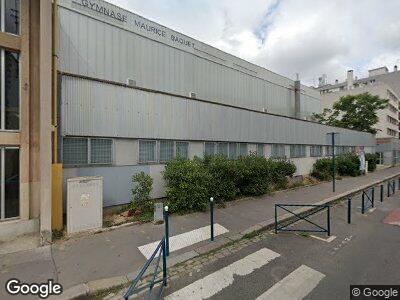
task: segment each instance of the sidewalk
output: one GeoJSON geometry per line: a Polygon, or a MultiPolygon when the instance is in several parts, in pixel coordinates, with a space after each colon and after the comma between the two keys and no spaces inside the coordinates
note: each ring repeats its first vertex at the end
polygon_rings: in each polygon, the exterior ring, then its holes
{"type": "MultiPolygon", "coordinates": [[[[90,281],[129,274],[133,277],[146,260],[143,254],[139,251],[137,247],[159,240],[163,235],[165,226],[149,224],[134,225],[87,236],[57,242],[50,247],[0,256],[0,284],[3,288],[6,280],[13,277],[24,279],[28,282],[41,281],[45,278],[53,278],[62,284],[65,290],[76,285],[90,281]]],[[[274,203],[290,203],[313,204],[383,179],[400,174],[400,167],[394,167],[374,172],[363,177],[347,178],[337,181],[336,193],[332,193],[332,183],[330,182],[255,198],[251,197],[229,203],[227,208],[215,210],[215,222],[229,230],[226,234],[216,237],[217,242],[247,229],[259,223],[274,220],[274,203]]],[[[170,237],[209,225],[209,212],[170,217],[170,237]]],[[[200,247],[210,245],[207,240],[171,253],[170,257],[189,252],[200,247]]],[[[2,288],[0,294],[0,299],[8,299],[2,288]]]]}

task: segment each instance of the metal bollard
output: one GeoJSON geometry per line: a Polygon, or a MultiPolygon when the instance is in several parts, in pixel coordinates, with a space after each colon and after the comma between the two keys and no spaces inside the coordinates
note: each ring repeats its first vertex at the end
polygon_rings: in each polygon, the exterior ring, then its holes
{"type": "Polygon", "coordinates": [[[165,206],[164,209],[164,214],[165,232],[165,242],[166,256],[169,256],[169,221],[168,206],[165,206]]]}
{"type": "Polygon", "coordinates": [[[348,221],[348,224],[351,224],[351,200],[352,202],[351,197],[349,197],[348,200],[348,213],[347,215],[348,219],[347,217],[348,221]]]}
{"type": "Polygon", "coordinates": [[[164,237],[163,254],[162,258],[163,268],[163,280],[164,286],[167,286],[167,269],[166,248],[166,238],[164,237]]]}
{"type": "Polygon", "coordinates": [[[384,189],[384,185],[382,184],[381,183],[380,190],[380,201],[383,202],[384,189]]]}
{"type": "Polygon", "coordinates": [[[390,181],[388,181],[387,186],[387,197],[390,197],[390,181]]]}
{"type": "Polygon", "coordinates": [[[211,241],[214,241],[214,200],[212,196],[210,199],[210,223],[211,227],[210,225],[211,231],[211,241]]]}
{"type": "Polygon", "coordinates": [[[374,203],[375,193],[375,187],[372,187],[372,197],[371,201],[372,203],[372,207],[374,207],[374,203]]]}
{"type": "Polygon", "coordinates": [[[362,214],[364,214],[365,210],[365,192],[363,192],[362,195],[362,214]]]}
{"type": "Polygon", "coordinates": [[[277,234],[277,206],[275,203],[275,234],[277,234]]]}
{"type": "Polygon", "coordinates": [[[327,234],[329,237],[331,233],[330,218],[330,206],[328,206],[327,217],[327,234]]]}

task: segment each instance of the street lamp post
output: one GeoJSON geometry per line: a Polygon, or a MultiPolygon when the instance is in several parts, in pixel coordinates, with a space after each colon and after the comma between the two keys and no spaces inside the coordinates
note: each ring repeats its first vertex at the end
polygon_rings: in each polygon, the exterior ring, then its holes
{"type": "Polygon", "coordinates": [[[332,153],[332,179],[333,177],[332,186],[333,192],[335,192],[336,186],[336,170],[335,153],[335,135],[336,135],[340,134],[336,132],[331,132],[326,134],[331,135],[332,153]]]}

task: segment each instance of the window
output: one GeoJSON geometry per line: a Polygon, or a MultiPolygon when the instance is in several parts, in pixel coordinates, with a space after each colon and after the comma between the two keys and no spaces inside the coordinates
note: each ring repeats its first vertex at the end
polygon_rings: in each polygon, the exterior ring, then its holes
{"type": "Polygon", "coordinates": [[[156,162],[156,141],[150,141],[140,140],[139,143],[139,162],[141,163],[156,162]]]}
{"type": "Polygon", "coordinates": [[[63,139],[63,164],[68,165],[76,165],[99,164],[112,164],[112,139],[98,138],[83,138],[69,137],[63,139]]]}
{"type": "Polygon", "coordinates": [[[378,157],[378,161],[377,164],[383,164],[384,160],[383,152],[378,152],[376,153],[378,157]]]}
{"type": "Polygon", "coordinates": [[[320,157],[322,156],[323,148],[322,146],[321,146],[314,145],[310,146],[310,156],[313,157],[320,157]]]}
{"type": "Polygon", "coordinates": [[[174,141],[160,141],[160,152],[159,161],[162,162],[166,162],[170,160],[174,157],[174,141]]]}
{"type": "Polygon", "coordinates": [[[260,156],[264,157],[264,145],[262,144],[257,144],[257,149],[256,151],[258,152],[256,152],[258,156],[260,156]]]}
{"type": "Polygon", "coordinates": [[[397,135],[397,131],[387,128],[387,133],[388,135],[396,137],[397,135]]]}
{"type": "Polygon", "coordinates": [[[273,144],[271,150],[271,157],[274,158],[286,158],[285,151],[285,145],[275,144],[273,144]]]}
{"type": "Polygon", "coordinates": [[[290,157],[294,158],[305,157],[306,155],[306,147],[303,145],[290,145],[290,157]]]}
{"type": "Polygon", "coordinates": [[[20,194],[19,174],[20,170],[19,155],[19,148],[0,148],[0,164],[1,170],[0,174],[1,188],[1,194],[5,196],[0,198],[0,219],[14,218],[19,216],[19,212],[20,206],[19,202],[20,194]]]}
{"type": "Polygon", "coordinates": [[[1,5],[2,9],[4,6],[4,12],[2,11],[1,15],[1,19],[5,20],[3,21],[5,22],[1,22],[1,31],[10,33],[18,35],[20,30],[20,0],[1,0],[1,5]]]}
{"type": "Polygon", "coordinates": [[[235,143],[229,143],[229,158],[234,159],[236,159],[238,157],[237,152],[237,144],[235,143]]]}
{"type": "Polygon", "coordinates": [[[215,143],[211,142],[206,142],[205,145],[205,155],[215,155],[215,143]]]}
{"type": "Polygon", "coordinates": [[[226,156],[227,158],[228,156],[228,143],[224,142],[220,142],[222,143],[218,143],[217,150],[217,154],[226,156]]]}
{"type": "Polygon", "coordinates": [[[176,142],[176,156],[180,156],[182,158],[188,159],[189,157],[188,152],[189,154],[189,143],[187,142],[176,142]]]}
{"type": "Polygon", "coordinates": [[[112,140],[110,139],[96,139],[92,138],[91,140],[90,138],[90,163],[95,164],[111,164],[112,162],[112,140]]]}
{"type": "Polygon", "coordinates": [[[88,143],[86,138],[64,138],[63,143],[63,164],[69,165],[82,164],[87,164],[88,162],[88,143]]]}
{"type": "Polygon", "coordinates": [[[332,152],[332,146],[326,146],[326,156],[332,156],[333,155],[332,152]]]}
{"type": "Polygon", "coordinates": [[[1,66],[1,70],[0,77],[2,82],[1,86],[4,86],[4,90],[1,94],[0,100],[1,104],[0,106],[3,111],[1,111],[1,130],[18,130],[19,126],[20,104],[19,105],[20,100],[19,89],[20,89],[19,74],[19,55],[16,53],[4,50],[0,50],[1,66]]]}
{"type": "Polygon", "coordinates": [[[247,151],[247,144],[245,143],[240,143],[239,146],[239,156],[246,156],[248,154],[247,151]]]}

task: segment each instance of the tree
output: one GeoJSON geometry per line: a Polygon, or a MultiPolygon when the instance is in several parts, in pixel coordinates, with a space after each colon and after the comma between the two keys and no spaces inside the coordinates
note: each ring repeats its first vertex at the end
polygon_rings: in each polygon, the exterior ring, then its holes
{"type": "Polygon", "coordinates": [[[386,108],[388,105],[389,100],[380,98],[379,96],[374,96],[368,93],[361,93],[363,94],[342,96],[339,101],[335,102],[332,109],[326,109],[320,114],[313,114],[313,119],[320,123],[332,126],[341,127],[377,134],[377,129],[372,127],[380,120],[377,115],[377,111],[386,108]]]}

